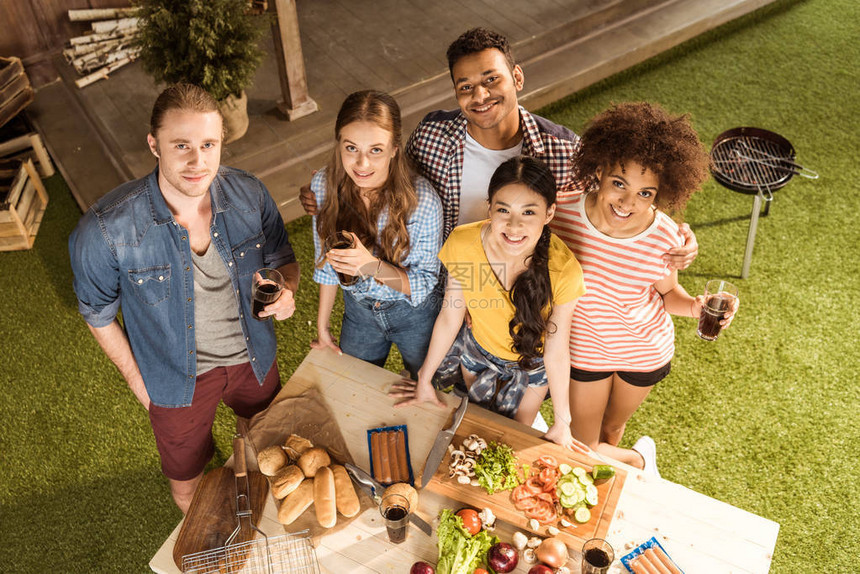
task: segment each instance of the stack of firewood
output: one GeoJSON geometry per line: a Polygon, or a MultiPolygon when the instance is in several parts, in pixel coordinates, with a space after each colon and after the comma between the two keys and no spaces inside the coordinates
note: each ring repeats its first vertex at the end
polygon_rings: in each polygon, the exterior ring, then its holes
{"type": "Polygon", "coordinates": [[[75,82],[79,89],[105,78],[114,71],[136,59],[140,49],[132,45],[137,33],[138,18],[134,17],[135,8],[68,10],[70,21],[91,21],[92,30],[85,35],[71,38],[69,47],[63,50],[63,54],[66,59],[82,77],[75,82]]]}

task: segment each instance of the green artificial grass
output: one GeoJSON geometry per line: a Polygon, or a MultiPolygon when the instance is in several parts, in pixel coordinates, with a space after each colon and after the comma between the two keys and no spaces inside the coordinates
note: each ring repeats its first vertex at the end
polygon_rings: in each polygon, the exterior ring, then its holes
{"type": "MultiPolygon", "coordinates": [[[[745,124],[771,129],[785,135],[798,150],[798,160],[823,174],[817,182],[796,178],[778,192],[769,216],[760,221],[750,278],[739,279],[752,199],[709,182],[689,203],[685,217],[697,234],[701,254],[680,280],[690,292],[699,293],[708,278],[721,277],[739,284],[742,304],[734,325],[713,344],[698,340],[691,319],[677,319],[677,350],[671,375],[659,384],[628,424],[625,446],[646,432],[656,439],[663,477],[781,524],[771,572],[850,572],[859,552],[857,455],[858,356],[853,327],[860,323],[855,298],[860,291],[858,261],[856,135],[860,130],[857,117],[858,7],[854,0],[783,0],[696,39],[542,110],[542,114],[579,132],[585,121],[612,101],[645,99],[660,102],[673,112],[688,112],[706,144],[723,130],[745,124]]],[[[51,200],[36,243],[31,251],[0,253],[0,290],[2,294],[0,392],[0,530],[0,570],[7,572],[147,572],[150,559],[180,519],[159,469],[157,453],[145,413],[89,333],[76,309],[65,241],[81,214],[60,176],[47,180],[51,200]]],[[[277,325],[281,374],[285,381],[302,360],[315,333],[317,289],[310,279],[313,258],[308,217],[287,225],[304,270],[295,318],[277,325]]],[[[222,464],[229,455],[235,418],[222,406],[215,424],[217,450],[212,466],[222,464]]],[[[394,353],[388,367],[400,369],[394,353]]]]}

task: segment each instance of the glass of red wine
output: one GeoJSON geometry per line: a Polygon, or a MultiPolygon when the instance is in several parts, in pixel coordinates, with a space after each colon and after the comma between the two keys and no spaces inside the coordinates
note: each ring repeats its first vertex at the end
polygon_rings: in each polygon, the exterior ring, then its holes
{"type": "Polygon", "coordinates": [[[262,268],[255,272],[253,277],[252,292],[252,314],[255,319],[261,321],[268,320],[269,316],[262,317],[258,314],[263,311],[264,307],[276,301],[280,297],[284,287],[284,280],[281,274],[277,270],[269,268],[262,268]]]}
{"type": "Polygon", "coordinates": [[[612,547],[606,540],[599,538],[594,538],[585,542],[582,548],[581,574],[606,574],[614,559],[614,552],[612,547]]]}
{"type": "Polygon", "coordinates": [[[735,308],[738,296],[738,288],[733,284],[723,280],[711,280],[706,283],[705,292],[705,302],[700,314],[697,333],[700,338],[709,341],[716,341],[722,329],[721,321],[725,318],[727,313],[735,308]]]}
{"type": "Polygon", "coordinates": [[[379,508],[385,522],[390,543],[398,544],[405,540],[410,510],[409,502],[406,497],[398,494],[390,494],[385,496],[381,499],[379,508]]]}
{"type": "MultiPolygon", "coordinates": [[[[326,254],[333,249],[351,249],[355,247],[355,241],[352,235],[344,231],[337,231],[326,238],[323,249],[326,254]]],[[[338,279],[341,285],[348,286],[352,285],[359,281],[360,276],[350,275],[345,273],[337,272],[338,279]]]]}

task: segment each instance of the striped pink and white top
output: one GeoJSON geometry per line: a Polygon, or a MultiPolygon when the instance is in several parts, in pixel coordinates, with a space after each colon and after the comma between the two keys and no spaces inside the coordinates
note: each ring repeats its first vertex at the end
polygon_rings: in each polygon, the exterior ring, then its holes
{"type": "Polygon", "coordinates": [[[665,310],[662,298],[653,285],[671,272],[660,257],[669,249],[683,244],[677,224],[659,210],[652,225],[637,236],[621,239],[610,237],[597,230],[587,218],[584,209],[585,194],[559,196],[557,211],[550,227],[569,247],[582,267],[587,291],[577,302],[571,329],[570,347],[571,365],[582,370],[649,372],[665,365],[674,355],[674,328],[671,318],[665,310]]]}

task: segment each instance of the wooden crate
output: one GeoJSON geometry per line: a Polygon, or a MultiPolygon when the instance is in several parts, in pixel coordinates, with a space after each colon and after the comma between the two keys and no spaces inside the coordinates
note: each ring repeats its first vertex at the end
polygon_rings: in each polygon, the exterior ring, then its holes
{"type": "Polygon", "coordinates": [[[0,57],[0,126],[6,123],[33,101],[34,93],[20,59],[15,57],[7,58],[0,57]]]}
{"type": "Polygon", "coordinates": [[[17,173],[12,180],[0,180],[0,251],[24,250],[30,249],[33,245],[48,202],[47,192],[31,160],[28,159],[21,164],[17,173]]]}
{"type": "Polygon", "coordinates": [[[33,131],[12,138],[6,141],[0,141],[0,172],[4,169],[10,169],[9,165],[13,165],[17,171],[19,164],[28,160],[32,161],[43,178],[51,177],[55,172],[50,156],[38,132],[33,131]]]}

